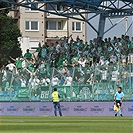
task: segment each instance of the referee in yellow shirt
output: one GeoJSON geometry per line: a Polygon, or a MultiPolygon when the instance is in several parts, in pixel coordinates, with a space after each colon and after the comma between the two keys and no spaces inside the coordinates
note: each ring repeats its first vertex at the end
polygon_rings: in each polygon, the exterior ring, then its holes
{"type": "Polygon", "coordinates": [[[59,103],[60,99],[60,96],[57,90],[57,88],[54,88],[54,92],[52,94],[53,101],[54,107],[54,113],[56,117],[57,115],[57,106],[59,111],[60,116],[62,116],[60,105],[60,101],[59,103]]]}

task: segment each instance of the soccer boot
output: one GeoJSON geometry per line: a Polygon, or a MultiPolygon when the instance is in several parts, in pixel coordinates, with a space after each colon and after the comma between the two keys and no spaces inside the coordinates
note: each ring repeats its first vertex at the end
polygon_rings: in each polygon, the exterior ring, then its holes
{"type": "Polygon", "coordinates": [[[121,117],[124,117],[122,116],[124,115],[120,114],[121,117]]]}

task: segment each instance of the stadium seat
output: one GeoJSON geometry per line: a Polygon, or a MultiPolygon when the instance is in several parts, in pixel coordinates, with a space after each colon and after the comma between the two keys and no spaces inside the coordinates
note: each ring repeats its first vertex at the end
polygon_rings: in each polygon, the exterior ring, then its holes
{"type": "Polygon", "coordinates": [[[98,95],[94,95],[94,101],[98,101],[98,95]]]}
{"type": "Polygon", "coordinates": [[[131,96],[131,100],[133,100],[133,93],[131,96]]]}
{"type": "Polygon", "coordinates": [[[2,90],[0,93],[0,96],[3,96],[4,95],[2,90]]]}

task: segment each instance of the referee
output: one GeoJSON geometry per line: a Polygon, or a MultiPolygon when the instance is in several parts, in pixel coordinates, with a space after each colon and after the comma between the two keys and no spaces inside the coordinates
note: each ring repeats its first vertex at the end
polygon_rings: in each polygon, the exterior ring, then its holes
{"type": "Polygon", "coordinates": [[[54,92],[52,94],[53,101],[54,107],[54,113],[56,117],[57,115],[57,106],[59,111],[60,116],[62,116],[60,105],[60,101],[59,103],[60,99],[60,96],[57,90],[57,88],[54,88],[54,92]]]}
{"type": "Polygon", "coordinates": [[[117,111],[116,109],[116,113],[115,115],[116,117],[119,112],[120,116],[123,116],[121,110],[122,101],[124,100],[124,93],[122,92],[122,88],[120,87],[118,87],[118,91],[116,93],[114,97],[114,102],[116,106],[118,109],[117,111]]]}

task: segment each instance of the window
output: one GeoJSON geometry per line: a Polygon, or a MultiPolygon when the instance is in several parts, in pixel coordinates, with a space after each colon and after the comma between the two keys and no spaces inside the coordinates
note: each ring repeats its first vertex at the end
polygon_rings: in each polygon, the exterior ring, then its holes
{"type": "Polygon", "coordinates": [[[54,10],[53,7],[55,8],[55,5],[51,4],[50,6],[50,4],[46,4],[46,9],[49,10],[54,10]],[[52,5],[52,6],[51,7],[51,5],[52,5]]]}
{"type": "Polygon", "coordinates": [[[39,24],[38,23],[40,22],[36,21],[26,21],[25,24],[25,29],[31,31],[38,31],[39,29],[39,24]]]}
{"type": "Polygon", "coordinates": [[[56,30],[56,21],[49,21],[48,24],[48,29],[51,30],[56,30]]]}
{"type": "Polygon", "coordinates": [[[33,3],[31,6],[31,10],[34,11],[37,7],[38,9],[38,3],[33,3]]]}
{"type": "Polygon", "coordinates": [[[62,30],[62,23],[60,22],[58,22],[58,30],[62,30]]]}
{"type": "Polygon", "coordinates": [[[46,25],[47,30],[63,30],[63,21],[48,21],[47,20],[46,25]]]}
{"type": "Polygon", "coordinates": [[[72,31],[81,31],[81,22],[72,22],[72,31]]]}
{"type": "Polygon", "coordinates": [[[30,29],[29,25],[29,21],[26,21],[26,30],[29,30],[30,29]]]}
{"type": "Polygon", "coordinates": [[[32,21],[31,24],[31,30],[38,30],[38,22],[34,21],[32,21]]]}
{"type": "Polygon", "coordinates": [[[57,5],[57,11],[63,11],[63,7],[59,5],[57,5]]]}
{"type": "Polygon", "coordinates": [[[26,6],[25,10],[28,11],[38,11],[34,9],[38,8],[38,3],[34,3],[28,6],[32,8],[27,8],[26,6]]]}
{"type": "Polygon", "coordinates": [[[75,28],[75,24],[76,23],[72,22],[72,29],[74,32],[75,28]]]}
{"type": "Polygon", "coordinates": [[[76,31],[81,31],[81,23],[80,22],[76,22],[76,31]]]}
{"type": "Polygon", "coordinates": [[[50,4],[52,5],[47,4],[46,7],[47,10],[54,10],[54,9],[58,11],[63,11],[63,7],[59,5],[50,4]]]}

